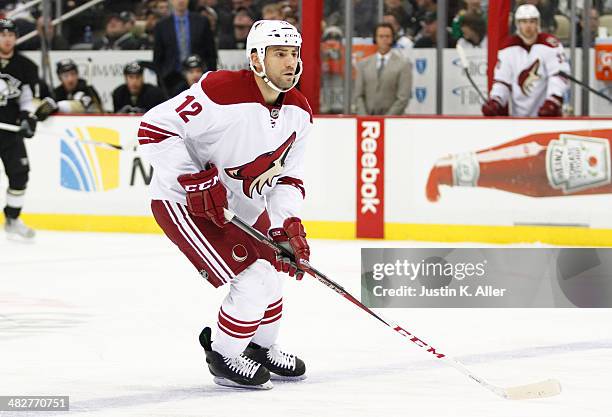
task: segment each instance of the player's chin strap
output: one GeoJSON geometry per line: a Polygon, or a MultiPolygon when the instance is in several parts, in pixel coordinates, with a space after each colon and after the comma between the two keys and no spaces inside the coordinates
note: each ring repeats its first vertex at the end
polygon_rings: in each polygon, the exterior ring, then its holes
{"type": "Polygon", "coordinates": [[[262,71],[258,72],[255,68],[252,63],[249,64],[252,71],[258,76],[271,88],[279,93],[283,93],[287,92],[296,86],[298,82],[303,69],[302,61],[298,57],[298,67],[297,71],[294,76],[294,80],[291,86],[286,89],[282,89],[277,86],[267,77],[266,73],[265,64],[261,62],[262,67],[262,71]]]}

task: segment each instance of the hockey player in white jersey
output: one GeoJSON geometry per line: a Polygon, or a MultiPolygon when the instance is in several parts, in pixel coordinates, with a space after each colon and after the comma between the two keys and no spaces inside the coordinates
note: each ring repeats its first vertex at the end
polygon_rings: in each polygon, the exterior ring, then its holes
{"type": "Polygon", "coordinates": [[[302,179],[305,142],[312,125],[312,113],[304,96],[295,88],[302,70],[300,55],[301,37],[296,28],[287,22],[262,20],[253,25],[247,39],[246,54],[252,70],[208,72],[186,91],[152,109],[143,116],[138,134],[141,153],[155,167],[151,185],[153,214],[161,228],[195,266],[202,276],[216,288],[228,283],[229,292],[219,309],[216,334],[212,340],[210,327],[205,328],[200,335],[200,342],[205,351],[209,369],[218,384],[251,388],[272,388],[270,377],[302,379],[305,373],[305,363],[295,356],[282,351],[276,344],[282,312],[282,271],[300,279],[308,270],[309,248],[299,214],[305,192],[302,179]],[[227,208],[293,252],[295,261],[275,256],[270,249],[259,243],[227,221],[222,212],[227,208]]]}
{"type": "Polygon", "coordinates": [[[529,4],[518,6],[515,13],[516,34],[508,38],[504,46],[499,50],[497,63],[494,73],[494,82],[490,92],[489,99],[482,107],[483,115],[490,116],[557,117],[562,116],[563,97],[569,86],[567,80],[558,74],[562,72],[569,73],[570,69],[561,44],[557,38],[552,35],[540,32],[540,14],[536,7],[529,4]]]}

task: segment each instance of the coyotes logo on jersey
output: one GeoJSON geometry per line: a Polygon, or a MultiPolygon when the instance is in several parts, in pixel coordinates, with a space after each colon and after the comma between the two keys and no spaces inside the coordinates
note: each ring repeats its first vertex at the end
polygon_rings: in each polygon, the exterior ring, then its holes
{"type": "Polygon", "coordinates": [[[539,80],[541,77],[538,73],[540,66],[540,60],[536,59],[528,68],[522,71],[519,75],[518,79],[518,83],[523,94],[527,96],[530,94],[534,86],[535,82],[539,80]]]}
{"type": "Polygon", "coordinates": [[[296,132],[293,132],[287,140],[275,150],[260,155],[250,162],[237,167],[224,169],[227,175],[234,179],[243,181],[243,193],[251,199],[255,190],[261,195],[264,185],[271,186],[274,179],[282,173],[286,158],[296,138],[296,132]]]}

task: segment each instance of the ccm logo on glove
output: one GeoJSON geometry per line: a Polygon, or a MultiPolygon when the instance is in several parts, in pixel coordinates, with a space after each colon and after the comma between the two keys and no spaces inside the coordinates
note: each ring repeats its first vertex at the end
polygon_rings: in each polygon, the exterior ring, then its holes
{"type": "Polygon", "coordinates": [[[216,185],[219,181],[219,179],[217,175],[215,175],[212,179],[196,184],[188,184],[184,186],[185,191],[189,192],[202,191],[210,188],[216,185]]]}

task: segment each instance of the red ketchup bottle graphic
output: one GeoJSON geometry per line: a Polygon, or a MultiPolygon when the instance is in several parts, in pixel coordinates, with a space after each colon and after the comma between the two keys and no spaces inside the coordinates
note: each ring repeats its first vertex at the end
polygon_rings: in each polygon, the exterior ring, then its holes
{"type": "Polygon", "coordinates": [[[490,148],[474,152],[450,155],[438,160],[430,172],[426,187],[426,196],[429,201],[435,202],[440,199],[440,186],[463,187],[486,187],[533,197],[539,197],[612,193],[610,145],[612,141],[612,129],[603,129],[533,134],[490,148]]]}

